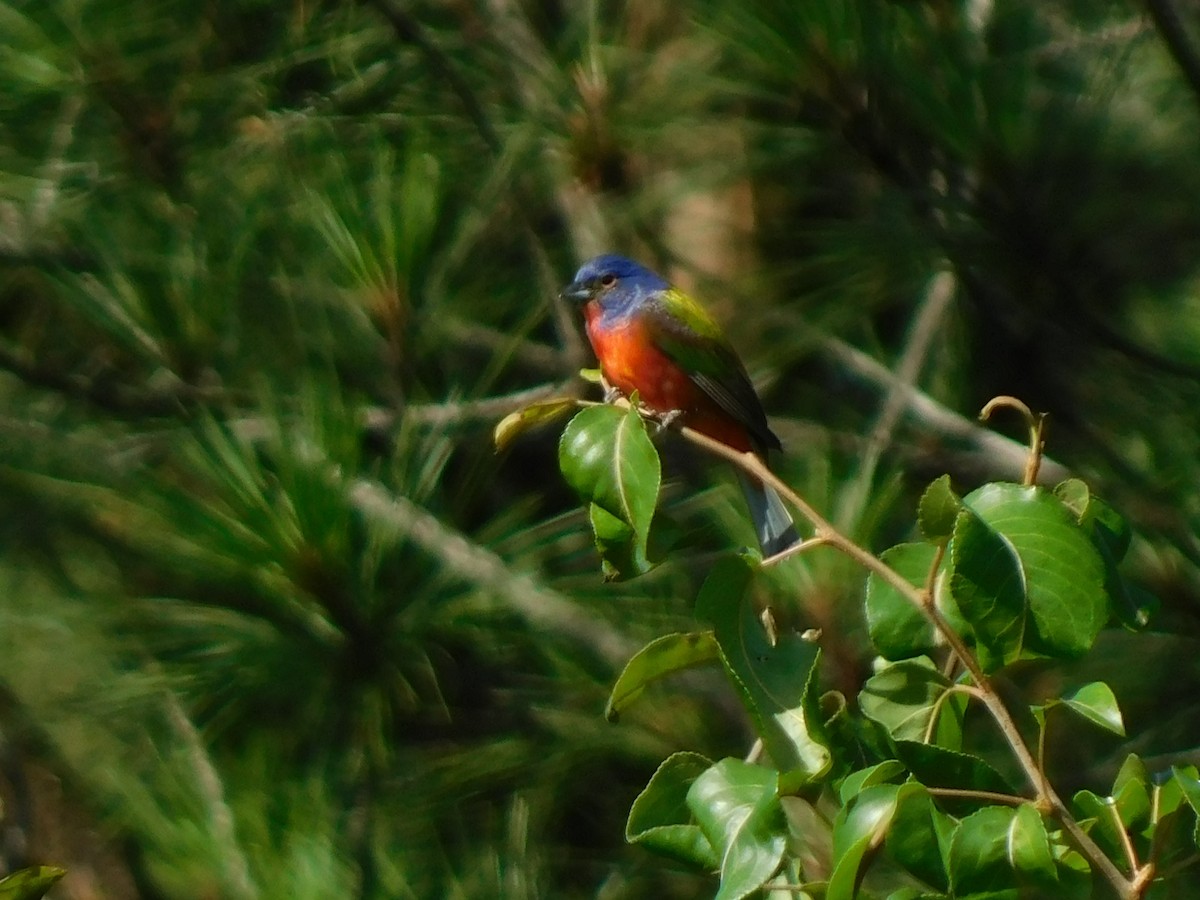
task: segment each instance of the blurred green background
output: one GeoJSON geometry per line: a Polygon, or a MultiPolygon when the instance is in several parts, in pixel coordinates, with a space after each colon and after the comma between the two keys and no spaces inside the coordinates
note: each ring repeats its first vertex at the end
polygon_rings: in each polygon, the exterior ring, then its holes
{"type": "MultiPolygon", "coordinates": [[[[1059,734],[1050,767],[1068,790],[1109,777],[1129,749],[1159,765],[1200,759],[1200,540],[1200,18],[1167,2],[885,0],[558,2],[0,0],[0,872],[41,861],[69,869],[54,898],[695,897],[712,884],[622,844],[627,806],[666,754],[686,747],[717,757],[745,753],[750,731],[720,680],[699,674],[654,692],[616,726],[602,720],[607,688],[627,656],[650,637],[688,625],[696,585],[718,553],[754,541],[729,474],[667,437],[665,503],[682,536],[667,564],[637,581],[603,585],[586,520],[557,473],[554,426],[494,453],[490,429],[503,414],[543,395],[587,390],[576,374],[592,361],[573,315],[555,297],[581,260],[605,249],[633,254],[707,300],[745,359],[787,450],[777,469],[840,526],[877,551],[908,535],[922,485],[946,471],[960,488],[1021,473],[1020,422],[1001,419],[1008,443],[972,421],[990,396],[1010,393],[1051,414],[1046,477],[1078,474],[1129,517],[1138,535],[1129,575],[1162,605],[1145,635],[1113,631],[1079,668],[1110,680],[1123,704],[1130,741],[1059,734]]],[[[870,670],[858,571],[820,552],[771,574],[762,592],[785,626],[823,629],[827,686],[852,692],[870,670]]],[[[1079,672],[1030,670],[1025,685],[1048,693],[1079,672]]]]}

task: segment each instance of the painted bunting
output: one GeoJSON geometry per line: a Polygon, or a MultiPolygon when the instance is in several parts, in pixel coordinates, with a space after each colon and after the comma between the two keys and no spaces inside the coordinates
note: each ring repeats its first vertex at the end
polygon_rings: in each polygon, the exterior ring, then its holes
{"type": "MultiPolygon", "coordinates": [[[[582,305],[588,336],[607,382],[627,397],[636,391],[643,406],[663,417],[679,416],[684,424],[736,449],[755,452],[765,458],[768,450],[782,447],[770,429],[760,401],[742,363],[713,317],[696,301],[654,272],[627,258],[609,254],[586,261],[561,295],[582,305]]],[[[738,472],[763,553],[769,557],[799,540],[794,524],[779,495],[767,485],[738,472]]]]}

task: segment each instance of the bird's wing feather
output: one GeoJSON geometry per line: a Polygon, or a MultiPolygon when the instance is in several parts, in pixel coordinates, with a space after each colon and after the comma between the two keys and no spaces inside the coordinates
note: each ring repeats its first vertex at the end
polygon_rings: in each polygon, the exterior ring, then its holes
{"type": "Polygon", "coordinates": [[[770,430],[760,401],[740,360],[717,324],[698,302],[677,289],[671,288],[659,293],[654,302],[648,305],[646,320],[651,338],[658,349],[671,358],[706,395],[747,430],[757,443],[764,447],[779,447],[779,441],[770,430]]]}

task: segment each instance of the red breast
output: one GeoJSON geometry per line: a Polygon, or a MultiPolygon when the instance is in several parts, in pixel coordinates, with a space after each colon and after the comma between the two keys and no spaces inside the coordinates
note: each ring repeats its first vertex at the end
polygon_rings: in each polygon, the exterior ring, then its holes
{"type": "Polygon", "coordinates": [[[750,450],[751,446],[746,430],[723,410],[689,378],[687,374],[653,344],[643,320],[636,315],[624,317],[615,323],[603,323],[598,303],[591,301],[585,307],[587,333],[607,381],[627,396],[636,391],[644,405],[659,414],[681,409],[685,414],[685,424],[739,450],[750,450]]]}

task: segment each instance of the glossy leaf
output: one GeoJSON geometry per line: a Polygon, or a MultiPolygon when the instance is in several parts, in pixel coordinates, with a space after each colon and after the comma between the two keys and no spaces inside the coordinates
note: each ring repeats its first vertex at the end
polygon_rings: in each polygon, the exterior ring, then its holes
{"type": "Polygon", "coordinates": [[[1112,798],[1115,803],[1122,822],[1126,828],[1135,830],[1149,822],[1151,813],[1150,790],[1150,779],[1144,763],[1134,754],[1129,754],[1118,771],[1112,790],[1112,798]]]}
{"type": "Polygon", "coordinates": [[[1070,479],[1056,486],[1055,494],[1071,511],[1096,548],[1103,562],[1105,571],[1105,587],[1113,612],[1125,626],[1134,629],[1145,627],[1156,605],[1155,600],[1127,584],[1119,573],[1118,565],[1128,550],[1132,537],[1131,529],[1123,517],[1104,501],[1092,494],[1084,483],[1077,479],[1070,479]]]}
{"type": "Polygon", "coordinates": [[[1024,646],[1027,612],[1025,595],[1026,585],[1020,562],[1011,544],[971,509],[963,509],[958,516],[950,549],[951,569],[950,588],[958,608],[971,626],[979,648],[981,663],[990,671],[1018,659],[1024,646]]]}
{"type": "Polygon", "coordinates": [[[1060,658],[1075,658],[1088,650],[1108,618],[1108,599],[1104,588],[1105,572],[1103,561],[1087,534],[1059,498],[1038,488],[1012,484],[988,484],[967,496],[963,502],[1004,540],[1019,561],[1020,583],[1027,599],[1029,618],[1025,628],[1024,645],[1030,651],[1060,658]]]}
{"type": "Polygon", "coordinates": [[[892,782],[897,780],[906,772],[903,764],[895,760],[886,760],[875,765],[852,773],[843,780],[839,788],[839,796],[841,801],[844,805],[868,787],[892,782]]]}
{"type": "Polygon", "coordinates": [[[1091,493],[1086,484],[1078,479],[1068,479],[1055,487],[1054,493],[1074,515],[1083,527],[1093,529],[1096,535],[1112,554],[1115,561],[1120,561],[1125,555],[1132,540],[1132,533],[1127,521],[1108,504],[1091,493]]]}
{"type": "MultiPolygon", "coordinates": [[[[874,572],[868,578],[865,604],[867,624],[872,642],[879,654],[888,660],[901,660],[933,651],[938,644],[934,627],[908,599],[874,572]]],[[[880,558],[915,587],[923,587],[938,550],[929,543],[905,543],[889,548],[880,558]]]]}
{"type": "Polygon", "coordinates": [[[647,569],[646,549],[660,482],[659,458],[635,409],[622,410],[612,406],[598,406],[583,410],[574,417],[563,432],[559,447],[560,467],[567,481],[589,507],[598,548],[605,563],[606,576],[639,574],[647,569]]]}
{"type": "Polygon", "coordinates": [[[1179,779],[1190,780],[1196,787],[1196,766],[1176,766],[1167,772],[1157,774],[1151,787],[1151,805],[1153,820],[1143,835],[1152,839],[1153,852],[1160,871],[1168,870],[1173,866],[1193,857],[1197,848],[1195,833],[1200,820],[1185,796],[1184,789],[1179,779]]]}
{"type": "Polygon", "coordinates": [[[930,787],[935,787],[1012,793],[1014,789],[998,771],[981,758],[930,744],[898,739],[894,744],[896,755],[909,769],[917,780],[930,787]]]}
{"type": "Polygon", "coordinates": [[[1200,778],[1197,777],[1195,766],[1176,767],[1172,769],[1173,781],[1177,784],[1183,797],[1196,815],[1197,819],[1193,834],[1194,843],[1200,847],[1200,778]]]}
{"type": "Polygon", "coordinates": [[[927,790],[916,790],[908,794],[899,803],[885,843],[888,855],[898,864],[925,882],[944,891],[949,888],[947,861],[951,841],[957,822],[936,806],[927,790]]]}
{"type": "Polygon", "coordinates": [[[1109,858],[1117,859],[1122,858],[1124,852],[1123,844],[1113,811],[1110,807],[1110,798],[1102,797],[1089,790],[1081,790],[1074,795],[1072,803],[1076,817],[1109,858]]]}
{"type": "Polygon", "coordinates": [[[1114,694],[1107,684],[1099,681],[1084,685],[1061,699],[1063,704],[1081,716],[1102,728],[1121,736],[1126,735],[1122,716],[1114,694]]]}
{"type": "Polygon", "coordinates": [[[1196,765],[1174,765],[1165,777],[1156,778],[1152,790],[1158,793],[1152,804],[1159,817],[1165,816],[1186,805],[1191,805],[1185,791],[1185,783],[1190,785],[1192,790],[1197,791],[1196,798],[1200,802],[1200,784],[1196,765]]]}
{"type": "Polygon", "coordinates": [[[953,751],[961,751],[963,747],[964,725],[968,705],[971,699],[966,693],[953,692],[942,700],[937,711],[937,715],[932,734],[932,743],[940,747],[953,751]]]}
{"type": "Polygon", "coordinates": [[[713,632],[674,633],[661,636],[643,647],[626,665],[612,688],[606,709],[608,721],[616,721],[620,713],[638,699],[649,683],[679,671],[719,660],[719,652],[713,632]]]}
{"type": "Polygon", "coordinates": [[[919,785],[910,783],[905,785],[877,784],[866,788],[844,806],[835,819],[833,833],[834,868],[828,884],[826,900],[853,900],[857,894],[857,888],[870,857],[884,842],[901,800],[921,790],[919,785]]]}
{"type": "Polygon", "coordinates": [[[695,779],[687,795],[687,804],[709,843],[717,850],[721,882],[715,900],[739,900],[760,888],[779,868],[786,844],[786,825],[778,796],[778,772],[735,759],[725,759],[713,765],[695,779]]]}
{"type": "Polygon", "coordinates": [[[563,417],[576,407],[576,399],[568,397],[559,397],[533,403],[504,417],[494,428],[493,439],[495,450],[500,451],[506,449],[516,438],[528,431],[563,417]]]}
{"type": "Polygon", "coordinates": [[[614,516],[595,503],[589,505],[589,517],[593,532],[595,545],[600,556],[603,574],[606,581],[613,581],[644,574],[652,569],[653,565],[648,558],[646,546],[638,540],[636,533],[628,524],[614,516]]]}
{"type": "Polygon", "coordinates": [[[36,866],[16,871],[0,880],[0,900],[40,900],[66,873],[64,869],[52,866],[36,866]]]}
{"type": "Polygon", "coordinates": [[[719,863],[717,853],[693,818],[687,801],[688,793],[696,779],[711,767],[711,761],[697,753],[681,752],[668,757],[658,768],[647,785],[632,804],[626,827],[626,838],[628,842],[709,871],[715,870],[719,863]]]}
{"type": "Polygon", "coordinates": [[[1199,816],[1200,814],[1200,780],[1197,776],[1193,767],[1174,766],[1172,770],[1173,778],[1181,790],[1182,796],[1199,816]]]}
{"type": "Polygon", "coordinates": [[[867,681],[858,698],[864,715],[883,726],[891,738],[927,742],[931,719],[939,700],[952,685],[927,659],[905,661],[888,666],[867,681]]]}
{"type": "Polygon", "coordinates": [[[962,502],[952,489],[949,475],[943,475],[930,484],[921,497],[918,508],[918,524],[925,539],[934,544],[946,544],[951,537],[962,502]]]}
{"type": "Polygon", "coordinates": [[[1057,872],[1044,823],[1033,805],[1024,804],[1016,809],[995,806],[982,809],[961,820],[952,838],[949,855],[949,873],[952,890],[957,897],[983,892],[1035,888],[1052,891],[1057,881],[1057,872]]]}
{"type": "Polygon", "coordinates": [[[718,562],[700,590],[696,606],[697,615],[712,624],[723,665],[746,705],[774,765],[779,769],[787,792],[827,771],[832,759],[823,734],[821,713],[815,687],[816,665],[820,655],[817,646],[792,633],[778,634],[773,643],[761,621],[748,591],[754,573],[748,561],[741,556],[726,558],[718,562]]]}

